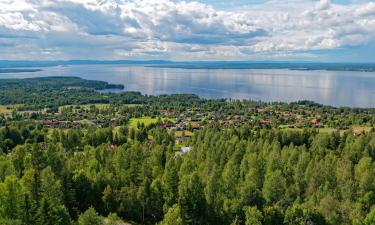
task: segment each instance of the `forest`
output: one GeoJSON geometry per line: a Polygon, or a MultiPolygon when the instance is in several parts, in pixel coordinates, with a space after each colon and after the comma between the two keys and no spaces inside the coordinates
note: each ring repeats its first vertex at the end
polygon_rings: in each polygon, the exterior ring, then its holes
{"type": "Polygon", "coordinates": [[[102,224],[215,225],[220,224],[241,225],[375,225],[375,109],[336,108],[305,101],[294,103],[266,103],[251,101],[205,100],[193,95],[147,96],[139,93],[127,92],[117,94],[97,92],[110,84],[71,78],[45,78],[16,82],[9,80],[0,81],[0,103],[6,107],[0,113],[0,224],[98,225],[102,224]]]}

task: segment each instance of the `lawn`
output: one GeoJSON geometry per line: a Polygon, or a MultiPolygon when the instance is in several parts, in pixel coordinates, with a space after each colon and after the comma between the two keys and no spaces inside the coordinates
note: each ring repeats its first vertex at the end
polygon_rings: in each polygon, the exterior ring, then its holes
{"type": "Polygon", "coordinates": [[[142,123],[147,126],[148,125],[152,124],[157,122],[159,120],[156,118],[147,117],[144,117],[140,118],[134,118],[130,119],[129,123],[129,127],[132,128],[136,128],[138,123],[142,123]]]}
{"type": "Polygon", "coordinates": [[[184,132],[185,136],[185,137],[189,137],[193,136],[193,133],[190,131],[184,130],[186,131],[179,131],[175,131],[175,137],[181,137],[183,133],[184,132]]]}
{"type": "MultiPolygon", "coordinates": [[[[132,128],[136,128],[137,126],[137,122],[142,123],[147,126],[148,125],[153,124],[157,122],[159,118],[143,117],[139,118],[131,118],[129,122],[129,127],[132,128]]],[[[176,120],[175,118],[171,118],[161,117],[160,120],[163,121],[169,121],[176,122],[176,120]]]]}
{"type": "Polygon", "coordinates": [[[338,130],[334,128],[324,127],[326,128],[317,128],[317,130],[321,133],[332,133],[338,130]]]}

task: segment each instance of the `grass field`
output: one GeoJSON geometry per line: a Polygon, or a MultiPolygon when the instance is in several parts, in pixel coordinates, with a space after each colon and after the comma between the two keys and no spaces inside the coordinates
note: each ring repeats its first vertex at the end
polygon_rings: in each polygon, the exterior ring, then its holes
{"type": "MultiPolygon", "coordinates": [[[[317,128],[317,130],[321,133],[331,133],[336,131],[336,129],[332,128],[317,128]]],[[[298,131],[303,131],[303,128],[298,128],[280,127],[285,130],[298,131]]]]}
{"type": "Polygon", "coordinates": [[[123,105],[130,108],[139,106],[143,106],[143,104],[125,104],[123,105]]]}
{"type": "Polygon", "coordinates": [[[95,105],[96,108],[101,109],[105,109],[110,107],[110,104],[85,104],[83,105],[67,105],[59,107],[59,111],[60,113],[62,109],[67,108],[73,106],[73,110],[74,108],[75,110],[76,106],[80,106],[81,109],[91,109],[89,108],[93,105],[95,105]]]}
{"type": "MultiPolygon", "coordinates": [[[[132,128],[136,128],[137,126],[137,122],[142,123],[147,126],[148,125],[152,124],[157,122],[159,118],[143,117],[141,118],[131,118],[129,122],[129,127],[132,128]]],[[[159,119],[162,121],[170,120],[169,121],[175,122],[177,120],[174,118],[169,118],[163,117],[159,119]]]]}
{"type": "MultiPolygon", "coordinates": [[[[80,108],[85,109],[91,109],[89,108],[93,105],[95,105],[96,108],[101,109],[105,109],[110,107],[110,104],[83,104],[85,105],[80,105],[79,104],[80,108]]],[[[139,106],[142,106],[142,104],[126,104],[122,105],[130,108],[131,108],[139,106]]],[[[61,112],[61,109],[66,108],[71,106],[75,109],[77,105],[67,105],[59,107],[59,112],[61,112]]]]}
{"type": "Polygon", "coordinates": [[[134,118],[130,119],[129,123],[129,127],[132,128],[136,128],[138,123],[142,123],[147,126],[148,125],[152,124],[157,122],[159,120],[156,118],[147,117],[144,117],[140,118],[134,118]]]}
{"type": "Polygon", "coordinates": [[[0,113],[4,114],[8,114],[10,113],[15,109],[20,106],[23,106],[21,105],[0,105],[0,113]]]}
{"type": "Polygon", "coordinates": [[[352,127],[354,132],[356,133],[369,132],[371,131],[372,127],[368,126],[354,126],[352,127]]]}
{"type": "Polygon", "coordinates": [[[175,133],[175,137],[181,137],[183,133],[184,133],[186,137],[194,136],[192,135],[194,134],[190,131],[185,131],[187,130],[183,131],[176,131],[175,133]]]}
{"type": "MultiPolygon", "coordinates": [[[[371,126],[352,126],[353,131],[358,134],[364,132],[370,132],[372,128],[371,126]]],[[[338,129],[332,128],[317,128],[317,130],[321,133],[331,133],[336,131],[338,129]]],[[[296,131],[303,131],[303,128],[289,128],[283,125],[279,127],[282,129],[296,131]]],[[[340,130],[340,134],[344,134],[343,133],[348,130],[340,130]]]]}
{"type": "Polygon", "coordinates": [[[337,131],[337,129],[331,128],[318,128],[318,131],[321,133],[331,133],[337,131]]]}

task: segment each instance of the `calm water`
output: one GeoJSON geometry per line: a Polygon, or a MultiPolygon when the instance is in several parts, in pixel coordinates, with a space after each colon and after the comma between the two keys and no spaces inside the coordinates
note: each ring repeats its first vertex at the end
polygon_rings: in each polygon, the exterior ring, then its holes
{"type": "Polygon", "coordinates": [[[327,105],[361,107],[375,107],[375,72],[313,71],[295,71],[279,69],[275,70],[252,70],[242,69],[222,70],[158,68],[149,68],[141,66],[107,65],[80,65],[78,66],[54,67],[44,68],[41,72],[29,73],[0,74],[0,78],[18,78],[52,76],[78,76],[86,79],[101,80],[113,83],[125,85],[125,91],[139,91],[145,94],[156,95],[178,93],[193,93],[205,98],[220,98],[247,99],[267,101],[279,101],[288,102],[300,100],[310,100],[327,105]]]}

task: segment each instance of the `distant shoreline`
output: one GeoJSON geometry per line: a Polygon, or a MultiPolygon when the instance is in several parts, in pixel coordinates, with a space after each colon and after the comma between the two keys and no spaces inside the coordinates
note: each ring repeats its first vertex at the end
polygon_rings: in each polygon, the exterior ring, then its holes
{"type": "Polygon", "coordinates": [[[327,65],[323,64],[321,65],[313,64],[309,65],[289,64],[229,64],[225,65],[213,64],[201,65],[195,64],[197,65],[191,64],[193,65],[147,65],[144,67],[157,68],[164,68],[187,69],[195,69],[228,70],[234,70],[257,69],[262,69],[269,70],[280,69],[284,69],[298,71],[315,71],[319,70],[332,71],[340,71],[375,72],[375,65],[367,66],[358,66],[336,65],[327,65]]]}
{"type": "Polygon", "coordinates": [[[262,62],[242,61],[186,61],[186,62],[155,60],[144,61],[122,60],[107,61],[83,60],[59,61],[4,61],[0,60],[0,73],[39,72],[39,68],[59,66],[92,65],[112,65],[135,66],[139,66],[155,68],[166,68],[189,69],[283,69],[307,71],[314,70],[341,71],[375,72],[375,63],[331,63],[309,62],[280,62],[266,61],[262,62]]]}
{"type": "Polygon", "coordinates": [[[7,73],[19,73],[34,72],[38,72],[43,70],[39,69],[1,69],[0,67],[0,74],[7,73]]]}

